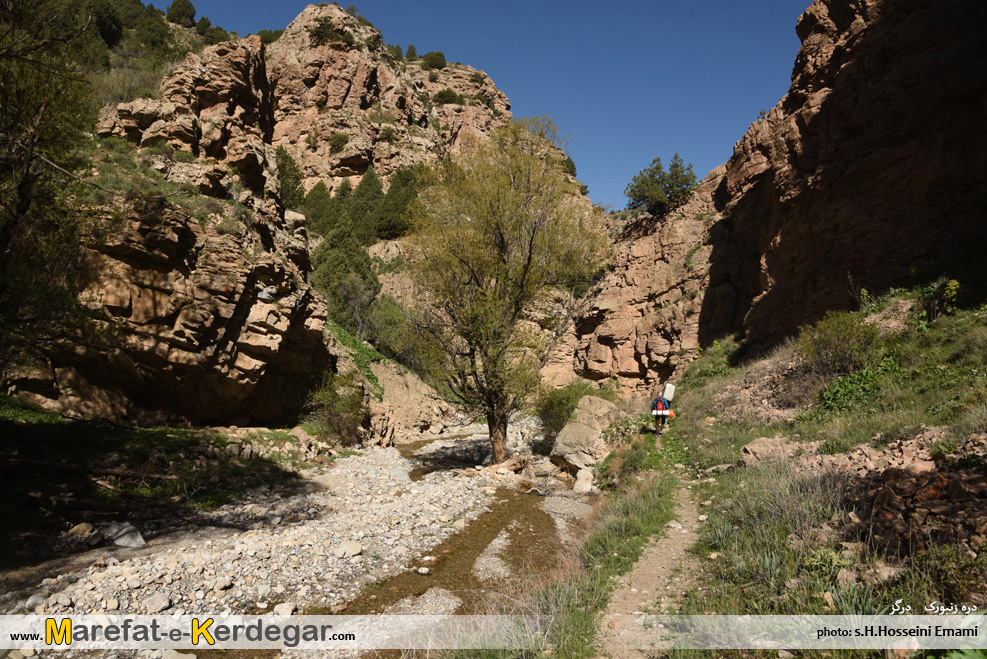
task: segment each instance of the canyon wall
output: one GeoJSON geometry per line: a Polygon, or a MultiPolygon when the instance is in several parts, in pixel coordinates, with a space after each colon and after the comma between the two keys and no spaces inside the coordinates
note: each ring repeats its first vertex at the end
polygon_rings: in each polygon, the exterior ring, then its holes
{"type": "Polygon", "coordinates": [[[686,205],[657,222],[645,223],[618,245],[617,260],[598,288],[596,305],[575,329],[574,373],[594,379],[616,377],[631,395],[645,395],[676,373],[695,355],[691,348],[737,332],[753,347],[765,347],[832,309],[853,308],[860,287],[873,293],[913,281],[913,273],[940,272],[959,279],[976,277],[987,235],[987,123],[987,45],[978,27],[987,20],[987,6],[966,0],[816,0],[801,17],[796,28],[801,41],[788,94],[740,139],[729,162],[709,175],[686,205]]]}

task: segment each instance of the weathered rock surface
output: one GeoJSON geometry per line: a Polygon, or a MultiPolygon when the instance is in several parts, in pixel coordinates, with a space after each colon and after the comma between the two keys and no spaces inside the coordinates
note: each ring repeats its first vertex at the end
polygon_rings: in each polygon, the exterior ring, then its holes
{"type": "Polygon", "coordinates": [[[633,222],[623,228],[614,263],[596,291],[596,305],[576,326],[577,346],[571,354],[575,373],[593,379],[616,377],[632,395],[648,394],[690,360],[694,348],[733,332],[743,332],[758,344],[775,340],[820,317],[828,309],[854,307],[853,289],[862,287],[873,293],[909,280],[910,270],[978,260],[987,236],[982,210],[987,202],[987,126],[981,121],[987,78],[987,50],[975,26],[987,18],[987,7],[960,0],[921,2],[913,0],[816,0],[801,17],[796,29],[802,41],[788,94],[740,139],[728,164],[710,173],[687,204],[660,222],[633,222]]]}
{"type": "MultiPolygon", "coordinates": [[[[168,173],[169,179],[179,182],[198,182],[200,190],[208,194],[215,189],[218,174],[211,171],[218,165],[223,170],[236,172],[244,185],[257,194],[257,201],[262,204],[266,193],[275,199],[279,191],[276,165],[271,144],[274,117],[272,96],[265,65],[265,48],[258,35],[210,46],[200,54],[190,53],[179,67],[161,82],[161,99],[142,99],[103,108],[97,130],[101,136],[117,135],[144,147],[166,142],[177,150],[189,151],[200,158],[197,162],[185,165],[178,171],[168,173]]],[[[265,210],[277,211],[272,201],[265,210]]]]}
{"type": "Polygon", "coordinates": [[[510,116],[510,102],[484,74],[469,67],[450,63],[442,70],[432,72],[438,78],[433,83],[418,62],[394,62],[387,54],[378,31],[360,23],[337,5],[307,6],[270,48],[267,64],[275,104],[273,145],[284,146],[303,169],[306,189],[322,180],[332,189],[345,178],[358,179],[371,164],[385,178],[400,166],[431,161],[439,154],[457,148],[468,135],[484,134],[510,116]],[[321,19],[330,21],[336,29],[353,35],[355,46],[336,41],[314,46],[309,30],[321,19]],[[433,105],[433,95],[446,87],[468,98],[468,104],[433,105]],[[336,132],[349,138],[341,148],[333,148],[327,140],[336,132]]]}
{"type": "Polygon", "coordinates": [[[569,470],[577,472],[581,471],[605,458],[611,452],[605,440],[603,431],[620,416],[620,412],[613,403],[594,396],[584,396],[575,409],[576,420],[570,422],[559,432],[551,453],[551,461],[569,470]]]}
{"type": "Polygon", "coordinates": [[[287,422],[302,409],[307,388],[332,359],[322,338],[327,316],[324,302],[304,281],[306,271],[284,256],[291,251],[293,239],[272,223],[235,235],[204,228],[182,209],[168,207],[148,215],[128,217],[97,253],[100,275],[85,297],[86,303],[105,318],[103,335],[92,343],[66,343],[52,353],[46,365],[10,382],[23,398],[74,414],[132,421],[186,420],[198,423],[242,420],[241,425],[287,422]]]}
{"type": "Polygon", "coordinates": [[[987,538],[987,478],[980,469],[959,466],[966,459],[979,463],[987,453],[987,434],[972,435],[947,455],[941,449],[945,433],[942,428],[928,428],[913,439],[896,441],[882,448],[861,445],[847,455],[806,455],[799,459],[797,468],[815,473],[824,470],[837,470],[851,477],[851,497],[855,510],[845,531],[851,537],[858,536],[892,554],[903,555],[919,552],[934,544],[957,547],[966,558],[974,558],[983,551],[987,538]]]}

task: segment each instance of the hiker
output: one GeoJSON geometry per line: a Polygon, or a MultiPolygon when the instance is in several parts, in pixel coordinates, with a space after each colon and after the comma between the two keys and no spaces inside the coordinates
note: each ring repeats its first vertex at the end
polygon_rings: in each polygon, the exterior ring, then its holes
{"type": "Polygon", "coordinates": [[[672,414],[669,400],[663,394],[659,394],[652,402],[652,414],[655,420],[655,432],[657,436],[664,427],[666,421],[672,414]]]}

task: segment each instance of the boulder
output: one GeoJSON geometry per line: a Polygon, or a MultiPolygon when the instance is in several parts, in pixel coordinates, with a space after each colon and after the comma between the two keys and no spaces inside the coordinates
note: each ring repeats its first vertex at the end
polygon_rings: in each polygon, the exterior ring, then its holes
{"type": "Polygon", "coordinates": [[[762,437],[756,439],[743,447],[741,453],[741,461],[746,466],[751,466],[763,462],[774,462],[783,461],[792,457],[800,446],[796,443],[792,443],[789,438],[778,435],[772,438],[762,437]]]}
{"type": "Polygon", "coordinates": [[[590,492],[593,487],[593,470],[584,467],[577,472],[576,480],[572,491],[577,494],[585,494],[590,492]]]}
{"type": "Polygon", "coordinates": [[[146,542],[138,530],[130,522],[113,522],[103,530],[104,537],[118,546],[133,548],[138,548],[146,546],[146,542]]]}
{"type": "Polygon", "coordinates": [[[594,396],[585,396],[580,401],[575,411],[576,419],[565,426],[557,437],[550,456],[554,463],[570,471],[579,471],[599,462],[610,453],[603,436],[603,431],[621,415],[614,404],[594,396]]]}

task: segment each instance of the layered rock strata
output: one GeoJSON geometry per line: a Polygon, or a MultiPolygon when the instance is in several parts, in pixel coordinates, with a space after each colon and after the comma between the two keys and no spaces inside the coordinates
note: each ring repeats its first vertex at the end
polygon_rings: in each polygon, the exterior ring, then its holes
{"type": "Polygon", "coordinates": [[[485,74],[465,65],[450,64],[440,70],[424,71],[421,61],[397,61],[389,56],[377,29],[360,23],[336,5],[309,6],[289,25],[282,36],[270,46],[267,64],[275,106],[274,146],[284,146],[303,169],[306,189],[323,180],[332,190],[347,177],[355,184],[371,164],[385,179],[399,167],[432,161],[440,154],[457,148],[468,135],[484,134],[510,117],[510,102],[485,74]],[[339,40],[315,45],[310,31],[322,21],[353,38],[353,45],[339,40]],[[463,97],[464,104],[433,102],[435,94],[446,88],[463,97]]]}
{"type": "Polygon", "coordinates": [[[802,41],[788,94],[741,138],[726,166],[709,174],[689,203],[639,237],[619,246],[615,264],[600,286],[596,305],[578,326],[574,372],[591,379],[617,378],[630,394],[644,394],[676,374],[698,346],[735,332],[762,346],[794,332],[800,325],[818,319],[826,310],[853,308],[860,287],[873,293],[913,281],[911,273],[946,272],[960,280],[977,276],[987,235],[982,209],[987,206],[987,129],[982,119],[987,103],[987,47],[975,26],[987,19],[987,6],[962,0],[816,0],[801,17],[796,29],[802,41]]]}
{"type": "Polygon", "coordinates": [[[225,235],[215,228],[204,228],[182,209],[167,207],[153,213],[126,217],[95,255],[100,273],[84,299],[100,318],[101,332],[90,341],[67,341],[52,351],[46,364],[9,383],[22,397],[72,414],[141,422],[185,420],[196,423],[232,421],[241,425],[284,423],[295,419],[304,406],[306,392],[320,372],[334,361],[323,338],[327,314],[324,301],[304,282],[303,269],[284,255],[289,249],[264,248],[258,230],[225,235]]]}

